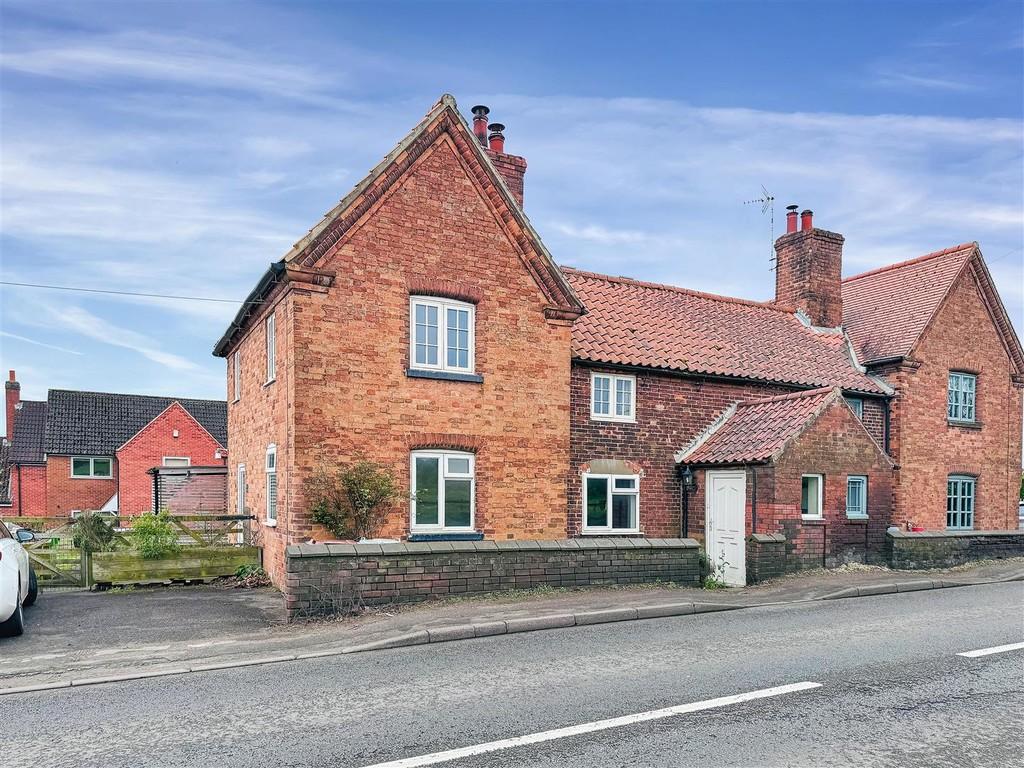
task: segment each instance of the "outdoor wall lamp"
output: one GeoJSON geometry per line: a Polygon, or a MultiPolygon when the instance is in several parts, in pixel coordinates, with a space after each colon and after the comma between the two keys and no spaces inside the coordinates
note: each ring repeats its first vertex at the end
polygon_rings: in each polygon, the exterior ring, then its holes
{"type": "Polygon", "coordinates": [[[688,465],[680,465],[677,469],[681,487],[681,538],[688,538],[689,526],[689,495],[696,485],[696,479],[694,473],[688,465]]]}

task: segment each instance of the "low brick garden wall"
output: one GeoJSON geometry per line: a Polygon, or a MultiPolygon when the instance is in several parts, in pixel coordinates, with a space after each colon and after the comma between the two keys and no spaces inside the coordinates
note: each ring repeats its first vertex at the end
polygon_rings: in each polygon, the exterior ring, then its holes
{"type": "Polygon", "coordinates": [[[795,569],[787,566],[786,539],[782,533],[767,534],[755,533],[748,537],[746,556],[747,584],[754,584],[769,580],[783,575],[795,569]]]}
{"type": "Polygon", "coordinates": [[[547,586],[560,587],[668,582],[691,585],[699,584],[699,544],[691,539],[580,539],[545,541],[461,541],[370,544],[305,544],[287,546],[285,595],[289,621],[302,616],[335,612],[360,601],[366,605],[420,601],[435,597],[547,586]]]}
{"type": "Polygon", "coordinates": [[[899,569],[916,569],[949,567],[976,560],[1024,556],[1024,531],[954,531],[920,532],[889,531],[886,536],[886,556],[891,567],[899,569]]]}

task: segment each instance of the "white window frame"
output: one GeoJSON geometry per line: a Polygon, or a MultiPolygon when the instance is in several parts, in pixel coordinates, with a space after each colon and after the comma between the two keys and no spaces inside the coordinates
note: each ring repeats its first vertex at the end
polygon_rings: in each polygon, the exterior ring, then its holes
{"type": "Polygon", "coordinates": [[[246,469],[245,464],[238,464],[236,474],[236,514],[241,515],[245,515],[246,496],[246,469]]]}
{"type": "Polygon", "coordinates": [[[267,447],[265,459],[266,491],[266,499],[265,508],[266,512],[265,525],[272,527],[277,526],[278,499],[277,452],[276,444],[271,444],[267,447]]]}
{"type": "Polygon", "coordinates": [[[952,474],[947,477],[947,497],[946,530],[973,530],[974,526],[977,495],[977,478],[973,476],[960,474],[952,474]],[[959,484],[955,498],[960,502],[961,509],[955,510],[950,510],[951,489],[950,487],[954,482],[959,484]],[[968,524],[950,525],[950,515],[956,515],[961,523],[966,519],[968,524]],[[970,510],[962,509],[966,500],[969,500],[970,510]],[[970,488],[969,496],[964,494],[964,488],[970,488]]]}
{"type": "Polygon", "coordinates": [[[273,312],[265,319],[265,337],[266,359],[266,384],[272,383],[276,378],[276,318],[273,312]]]}
{"type": "Polygon", "coordinates": [[[110,457],[101,456],[97,457],[81,456],[71,456],[69,463],[69,471],[71,479],[113,479],[114,460],[110,457]],[[74,472],[74,465],[75,461],[89,461],[90,471],[88,475],[76,475],[74,472]],[[95,460],[107,461],[110,468],[109,474],[96,474],[95,469],[95,460]]]}
{"type": "Polygon", "coordinates": [[[625,475],[593,473],[582,473],[582,533],[587,534],[594,533],[617,534],[635,534],[640,532],[640,475],[625,475]],[[603,526],[589,526],[587,520],[588,496],[588,480],[602,480],[606,480],[606,519],[609,525],[603,526]],[[628,528],[618,528],[613,526],[613,495],[631,495],[635,497],[635,526],[628,528]],[[630,490],[616,490],[614,480],[628,480],[633,480],[634,488],[630,490]]]}
{"type": "Polygon", "coordinates": [[[817,478],[818,482],[817,503],[818,514],[804,514],[801,508],[801,518],[807,520],[820,520],[824,519],[823,497],[824,480],[824,476],[820,474],[809,473],[801,475],[801,504],[803,496],[803,480],[806,478],[817,478]]]}
{"type": "Polygon", "coordinates": [[[439,371],[472,375],[475,371],[475,305],[471,303],[435,297],[419,296],[410,296],[409,305],[409,368],[415,370],[439,371]],[[438,314],[438,364],[421,363],[416,361],[416,321],[415,314],[417,306],[436,307],[438,314]],[[450,309],[468,312],[468,365],[464,367],[449,365],[447,360],[448,340],[447,311],[450,309]]]}
{"type": "Polygon", "coordinates": [[[977,375],[961,371],[950,371],[948,376],[947,393],[947,417],[949,421],[968,424],[975,423],[977,419],[976,401],[977,397],[977,375]],[[967,381],[971,382],[968,390],[964,385],[967,381]],[[954,392],[956,396],[956,401],[954,404],[954,392]]]}
{"type": "Polygon", "coordinates": [[[848,475],[847,481],[846,514],[849,519],[866,519],[868,516],[868,480],[867,476],[861,475],[848,475]],[[861,501],[862,509],[859,511],[851,509],[850,502],[850,487],[857,484],[861,485],[861,501]]]}
{"type": "Polygon", "coordinates": [[[233,370],[233,402],[237,402],[240,400],[241,390],[241,377],[240,354],[240,350],[236,349],[233,354],[233,362],[232,366],[233,370]]]}
{"type": "Polygon", "coordinates": [[[850,397],[845,400],[859,420],[863,421],[863,416],[864,402],[863,398],[858,398],[850,397]]]}
{"type": "Polygon", "coordinates": [[[636,379],[635,375],[605,373],[593,371],[591,375],[590,415],[592,420],[628,423],[636,423],[636,379]],[[598,413],[596,409],[597,404],[596,393],[596,381],[600,378],[609,380],[609,414],[598,413]],[[630,385],[629,415],[618,415],[617,389],[619,381],[628,381],[630,385]]]}
{"type": "Polygon", "coordinates": [[[431,449],[410,451],[410,529],[413,533],[420,532],[466,532],[475,531],[475,498],[476,494],[475,455],[469,452],[431,449]],[[438,487],[437,491],[438,517],[437,524],[418,524],[416,520],[416,500],[415,495],[417,486],[416,463],[417,458],[436,458],[438,462],[438,487]],[[470,483],[470,520],[468,526],[447,526],[445,515],[445,479],[468,479],[470,483]],[[469,473],[451,472],[447,463],[449,458],[469,459],[469,473]]]}
{"type": "Polygon", "coordinates": [[[190,457],[184,456],[163,456],[161,464],[165,467],[187,467],[191,466],[191,461],[190,457]],[[177,464],[168,464],[169,459],[171,461],[184,461],[185,465],[177,464]]]}

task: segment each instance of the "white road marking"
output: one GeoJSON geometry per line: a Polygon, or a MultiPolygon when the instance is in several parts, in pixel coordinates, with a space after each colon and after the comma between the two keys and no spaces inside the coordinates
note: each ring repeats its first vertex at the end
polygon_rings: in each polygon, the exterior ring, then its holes
{"type": "Polygon", "coordinates": [[[364,768],[415,768],[419,766],[427,766],[482,754],[640,723],[715,708],[812,689],[819,688],[822,684],[811,682],[801,682],[766,689],[629,715],[601,720],[552,730],[414,757],[407,758],[371,765],[364,768]]]}
{"type": "Polygon", "coordinates": [[[1024,649],[1024,642],[1021,642],[972,651],[958,653],[957,655],[962,657],[975,658],[1005,652],[1024,649]]]}

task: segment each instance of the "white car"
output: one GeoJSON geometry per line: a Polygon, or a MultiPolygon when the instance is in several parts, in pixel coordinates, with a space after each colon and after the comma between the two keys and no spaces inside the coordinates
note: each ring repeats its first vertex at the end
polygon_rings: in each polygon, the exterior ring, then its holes
{"type": "Polygon", "coordinates": [[[24,630],[24,620],[23,609],[35,603],[38,591],[36,576],[30,565],[29,557],[22,544],[32,540],[34,536],[31,531],[23,528],[16,528],[15,534],[0,520],[0,638],[21,635],[24,630]]]}

